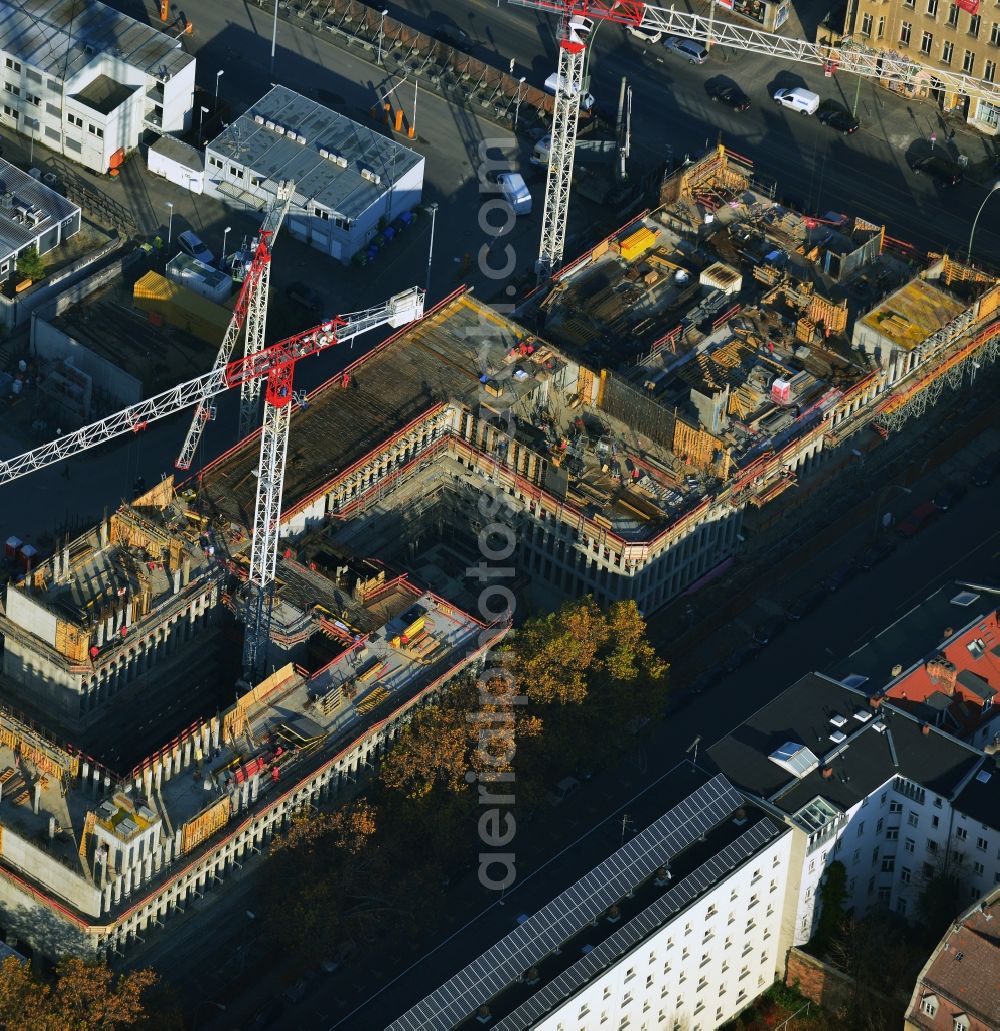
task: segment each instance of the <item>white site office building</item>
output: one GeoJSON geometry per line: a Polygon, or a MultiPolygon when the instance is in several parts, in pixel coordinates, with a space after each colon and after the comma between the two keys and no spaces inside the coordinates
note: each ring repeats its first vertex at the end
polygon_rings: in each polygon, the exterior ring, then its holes
{"type": "Polygon", "coordinates": [[[357,252],[369,247],[381,228],[420,203],[425,158],[401,144],[283,86],[276,86],[207,145],[204,192],[228,202],[258,210],[273,201],[282,183],[294,182],[295,188],[286,231],[346,265],[357,252]]]}
{"type": "Polygon", "coordinates": [[[147,129],[182,132],[191,123],[196,59],[185,52],[180,41],[94,0],[77,0],[72,4],[59,0],[0,0],[0,70],[3,76],[0,100],[0,127],[12,129],[97,173],[107,172],[120,152],[135,150],[147,129]]]}

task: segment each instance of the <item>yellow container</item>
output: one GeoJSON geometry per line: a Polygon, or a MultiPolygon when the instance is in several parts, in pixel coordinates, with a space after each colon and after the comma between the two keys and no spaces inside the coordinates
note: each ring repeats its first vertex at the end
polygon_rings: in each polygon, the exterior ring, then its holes
{"type": "Polygon", "coordinates": [[[633,261],[655,245],[657,236],[653,231],[645,227],[641,227],[620,241],[619,248],[622,258],[628,261],[633,261]]]}
{"type": "Polygon", "coordinates": [[[167,279],[151,270],[138,280],[133,287],[133,302],[136,308],[160,317],[169,325],[183,330],[211,344],[220,344],[233,314],[228,308],[217,304],[182,286],[167,279]]]}

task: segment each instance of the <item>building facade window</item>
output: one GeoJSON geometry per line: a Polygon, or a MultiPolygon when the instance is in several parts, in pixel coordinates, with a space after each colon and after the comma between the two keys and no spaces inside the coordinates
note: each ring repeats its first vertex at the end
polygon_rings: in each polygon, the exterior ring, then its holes
{"type": "Polygon", "coordinates": [[[969,34],[978,39],[981,25],[981,16],[977,15],[971,15],[970,17],[969,34]]]}
{"type": "Polygon", "coordinates": [[[873,22],[873,18],[871,14],[865,13],[862,17],[861,31],[862,35],[870,36],[872,32],[873,22]]]}
{"type": "Polygon", "coordinates": [[[904,21],[901,24],[899,41],[901,46],[909,46],[911,41],[912,31],[912,24],[904,21]]]}
{"type": "Polygon", "coordinates": [[[61,137],[59,131],[46,125],[44,132],[47,137],[58,143],[61,137]]]}
{"type": "Polygon", "coordinates": [[[8,82],[5,82],[4,87],[5,91],[18,98],[21,94],[20,88],[8,82]]]}
{"type": "Polygon", "coordinates": [[[954,44],[947,41],[943,43],[941,60],[943,64],[950,64],[952,60],[954,49],[954,44]]]}
{"type": "Polygon", "coordinates": [[[13,119],[15,121],[17,121],[19,117],[19,113],[14,109],[7,105],[3,105],[3,111],[6,117],[13,119]]]}
{"type": "Polygon", "coordinates": [[[954,3],[950,5],[948,20],[948,25],[951,27],[957,27],[959,10],[958,5],[954,3]]]}
{"type": "Polygon", "coordinates": [[[67,121],[71,124],[79,128],[83,128],[84,123],[82,117],[80,117],[71,113],[67,113],[67,121]]]}
{"type": "Polygon", "coordinates": [[[975,65],[975,54],[971,51],[964,51],[963,66],[963,71],[968,74],[973,74],[975,65]]]}
{"type": "Polygon", "coordinates": [[[21,72],[21,64],[12,58],[8,57],[5,62],[6,67],[16,72],[21,72]]]}
{"type": "Polygon", "coordinates": [[[990,43],[995,46],[1000,46],[1000,23],[994,22],[991,27],[990,39],[990,43]]]}
{"type": "Polygon", "coordinates": [[[925,54],[929,55],[931,53],[933,41],[933,34],[925,30],[922,35],[921,44],[921,51],[925,54]]]}
{"type": "Polygon", "coordinates": [[[984,71],[984,80],[992,83],[995,81],[996,63],[993,61],[986,61],[984,71]]]}
{"type": "Polygon", "coordinates": [[[885,16],[880,16],[878,21],[877,38],[882,39],[884,35],[885,25],[885,16]]]}
{"type": "Polygon", "coordinates": [[[961,840],[966,840],[968,835],[967,829],[963,827],[957,827],[955,831],[955,835],[956,839],[961,840]]]}
{"type": "Polygon", "coordinates": [[[928,0],[927,5],[927,15],[930,17],[935,18],[938,11],[938,0],[928,0]]]}

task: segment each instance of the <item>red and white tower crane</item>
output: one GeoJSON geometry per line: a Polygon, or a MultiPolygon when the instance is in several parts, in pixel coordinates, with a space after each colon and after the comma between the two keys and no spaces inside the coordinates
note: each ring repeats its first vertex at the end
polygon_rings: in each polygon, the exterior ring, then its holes
{"type": "MultiPolygon", "coordinates": [[[[246,326],[244,354],[249,355],[263,350],[269,289],[271,250],[289,208],[295,185],[285,182],[280,185],[252,247],[253,258],[245,276],[228,326],[213,367],[218,369],[228,365],[241,329],[246,326]]],[[[181,470],[189,470],[206,424],[213,417],[213,405],[199,402],[175,466],[181,470]]],[[[259,399],[260,380],[246,381],[241,388],[240,438],[245,437],[251,430],[259,399]]]]}
{"type": "Polygon", "coordinates": [[[841,71],[907,88],[926,86],[1000,106],[1000,83],[921,64],[896,51],[879,50],[847,36],[838,46],[826,46],[714,19],[714,2],[708,17],[644,3],[639,0],[507,0],[513,4],[559,15],[562,21],[559,67],[540,248],[536,267],[541,282],[550,277],[562,261],[581,92],[585,86],[582,79],[586,41],[570,28],[570,19],[578,17],[611,21],[627,26],[639,26],[705,42],[707,46],[722,45],[779,59],[821,66],[828,75],[841,71]]]}
{"type": "Polygon", "coordinates": [[[423,314],[424,290],[414,287],[396,295],[380,306],[329,320],[313,328],[232,361],[162,393],[16,457],[0,461],[0,485],[100,445],[116,437],[145,429],[149,424],[188,407],[206,405],[222,393],[252,380],[266,383],[264,420],[261,438],[248,590],[243,609],[245,627],[243,658],[244,676],[253,682],[264,668],[269,640],[284,475],[293,400],[293,377],[295,362],[387,324],[395,329],[418,319],[423,314]]]}

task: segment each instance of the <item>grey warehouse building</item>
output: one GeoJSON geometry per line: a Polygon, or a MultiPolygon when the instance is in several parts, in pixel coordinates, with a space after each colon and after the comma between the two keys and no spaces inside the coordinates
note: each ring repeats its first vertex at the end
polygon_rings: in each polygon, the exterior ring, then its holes
{"type": "Polygon", "coordinates": [[[34,248],[41,254],[47,253],[81,229],[81,208],[24,172],[0,158],[0,282],[6,281],[14,270],[18,259],[25,251],[34,248]]]}
{"type": "Polygon", "coordinates": [[[282,182],[294,182],[295,190],[286,226],[290,234],[345,264],[361,249],[368,246],[383,225],[420,203],[425,159],[408,148],[283,86],[276,86],[206,146],[205,193],[228,202],[257,210],[272,202],[282,182]]]}

